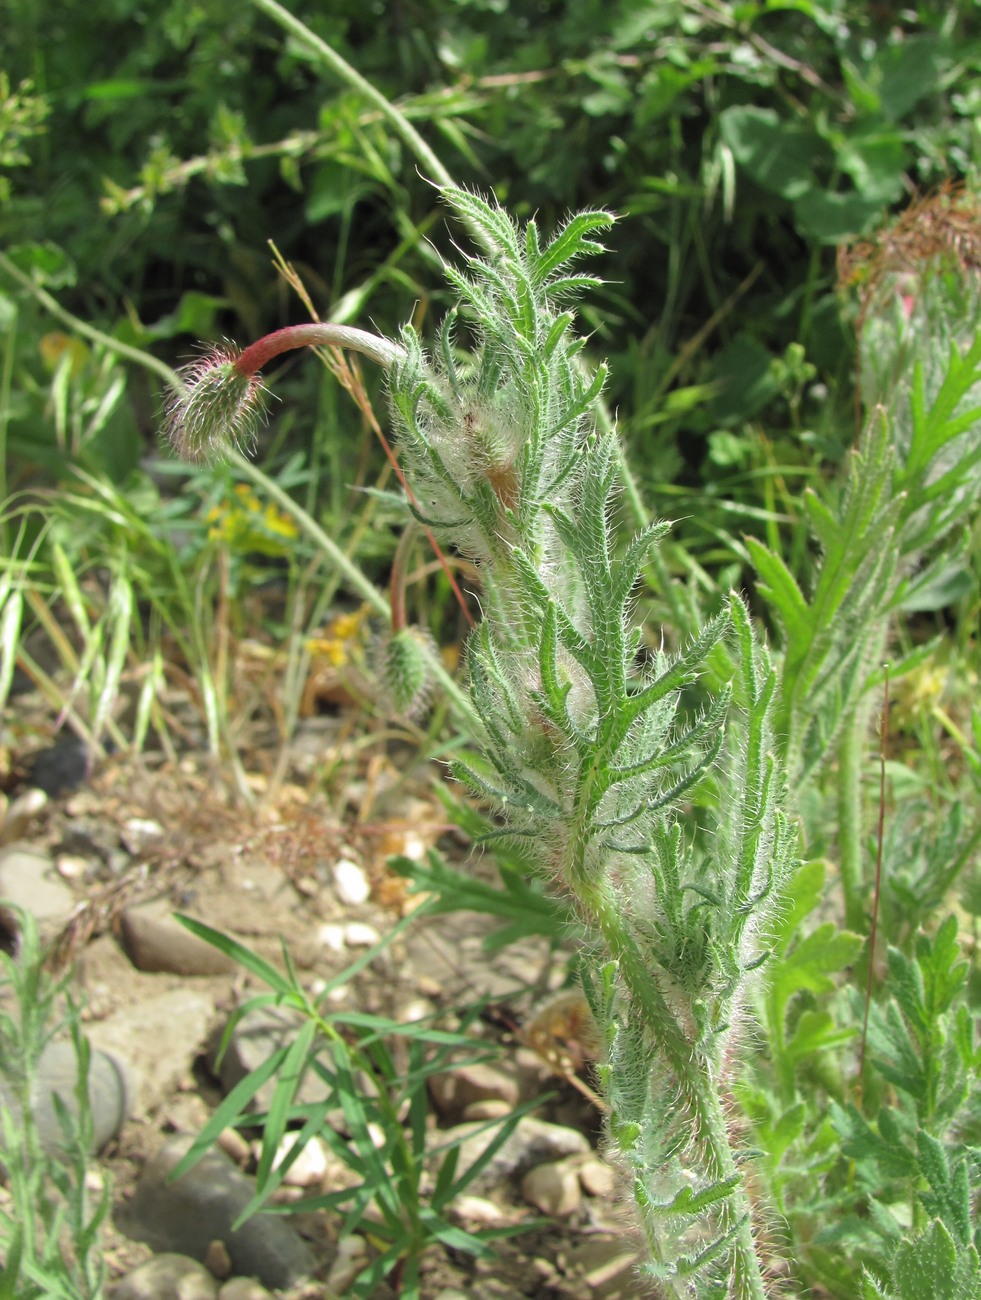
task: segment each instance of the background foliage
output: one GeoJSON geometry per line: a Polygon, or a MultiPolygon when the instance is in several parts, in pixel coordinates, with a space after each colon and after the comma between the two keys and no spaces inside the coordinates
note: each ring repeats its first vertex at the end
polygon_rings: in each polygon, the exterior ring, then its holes
{"type": "MultiPolygon", "coordinates": [[[[808,427],[832,452],[849,441],[850,349],[834,290],[834,244],[868,230],[912,191],[967,174],[978,159],[978,78],[981,44],[975,5],[922,3],[899,12],[865,4],[655,3],[423,3],[375,6],[340,3],[301,16],[418,124],[459,183],[490,187],[518,218],[535,212],[548,230],[570,209],[604,204],[624,217],[610,249],[610,293],[592,305],[604,351],[616,358],[614,399],[651,487],[752,470],[761,450],[740,436],[744,422],[765,415],[774,458],[800,459],[799,437],[808,427]]],[[[0,216],[3,243],[53,243],[64,254],[45,270],[50,282],[71,289],[65,304],[144,343],[218,334],[253,336],[299,313],[269,264],[268,238],[302,271],[321,314],[336,319],[367,313],[390,331],[433,291],[428,237],[444,243],[433,192],[375,114],[248,5],[97,1],[82,13],[63,0],[8,0],[7,100],[29,81],[4,135],[11,192],[0,216]]]]}

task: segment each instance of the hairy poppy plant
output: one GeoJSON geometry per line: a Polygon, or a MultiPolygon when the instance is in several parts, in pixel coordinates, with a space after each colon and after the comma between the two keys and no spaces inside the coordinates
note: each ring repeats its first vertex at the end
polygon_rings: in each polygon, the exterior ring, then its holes
{"type": "MultiPolygon", "coordinates": [[[[409,326],[398,344],[356,331],[317,325],[281,330],[236,355],[223,350],[194,364],[184,375],[189,391],[170,406],[168,426],[175,445],[210,454],[250,437],[261,398],[258,370],[285,350],[307,345],[352,346],[385,367],[409,509],[423,525],[478,566],[483,616],[468,647],[470,694],[483,755],[454,765],[458,780],[502,809],[506,834],[522,839],[544,879],[570,902],[588,938],[582,979],[601,1050],[598,1073],[608,1107],[609,1144],[629,1177],[647,1245],[647,1270],[666,1295],[726,1293],[763,1300],[765,1268],[757,1252],[755,1210],[744,1181],[740,1136],[730,1130],[727,1099],[747,997],[766,959],[765,933],[795,863],[795,832],[783,810],[784,784],[774,758],[770,716],[777,677],[737,596],[678,655],[658,651],[645,671],[637,669],[640,634],[630,618],[631,592],[667,525],[650,524],[621,551],[614,536],[611,511],[621,481],[615,434],[596,429],[593,416],[606,368],[587,374],[568,302],[598,280],[570,269],[613,219],[604,212],[582,212],[544,244],[533,221],[521,229],[497,206],[457,189],[443,194],[487,254],[446,270],[462,304],[444,323],[432,357],[409,326]],[[703,786],[716,810],[713,835],[693,836],[686,824],[686,799],[703,786]],[[728,666],[729,683],[695,700],[692,691],[708,655],[728,666]],[[466,357],[454,339],[457,316],[463,316],[475,347],[466,357]]],[[[398,694],[416,694],[416,644],[397,626],[399,653],[398,694]]]]}

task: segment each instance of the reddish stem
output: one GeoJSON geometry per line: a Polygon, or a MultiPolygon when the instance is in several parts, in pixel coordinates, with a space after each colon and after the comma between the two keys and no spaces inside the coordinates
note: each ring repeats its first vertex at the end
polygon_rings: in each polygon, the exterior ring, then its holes
{"type": "Polygon", "coordinates": [[[285,352],[307,346],[326,346],[351,349],[362,353],[386,368],[405,354],[403,349],[390,341],[362,330],[330,323],[308,323],[285,327],[262,337],[244,350],[233,363],[236,370],[244,377],[251,378],[272,360],[285,352]]]}
{"type": "MultiPolygon", "coordinates": [[[[352,349],[366,355],[384,368],[405,357],[405,351],[401,346],[381,337],[359,329],[330,323],[314,322],[285,327],[264,336],[245,349],[233,362],[234,369],[243,377],[251,379],[271,361],[285,352],[308,346],[321,346],[352,349]]],[[[475,625],[461,591],[431,531],[427,526],[424,530],[441,562],[455,596],[470,626],[475,625]]],[[[386,454],[411,501],[415,504],[414,498],[393,452],[379,429],[378,434],[386,454]]],[[[404,600],[401,616],[404,625],[404,600]]]]}

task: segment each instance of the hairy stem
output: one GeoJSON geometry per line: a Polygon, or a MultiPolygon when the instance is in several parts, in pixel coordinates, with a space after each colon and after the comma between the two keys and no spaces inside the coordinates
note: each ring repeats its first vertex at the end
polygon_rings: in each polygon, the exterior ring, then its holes
{"type": "Polygon", "coordinates": [[[244,350],[233,363],[241,375],[251,377],[260,371],[274,358],[288,351],[302,347],[333,347],[358,351],[385,369],[404,356],[404,349],[384,338],[359,329],[336,324],[319,322],[289,326],[264,336],[244,350]]]}
{"type": "MultiPolygon", "coordinates": [[[[693,1118],[705,1174],[711,1182],[723,1182],[739,1172],[732,1148],[720,1091],[720,1064],[694,1044],[675,1018],[625,922],[622,910],[601,886],[577,890],[576,896],[589,932],[601,932],[610,954],[614,957],[629,998],[642,1007],[646,1022],[652,1030],[658,1051],[667,1062],[693,1118]]],[[[752,1206],[742,1182],[731,1191],[721,1208],[722,1232],[734,1231],[731,1239],[733,1294],[739,1300],[767,1300],[761,1268],[754,1240],[752,1206]]],[[[582,874],[570,866],[561,873],[567,882],[582,874]]],[[[652,1254],[657,1254],[656,1245],[651,1241],[652,1254]]]]}

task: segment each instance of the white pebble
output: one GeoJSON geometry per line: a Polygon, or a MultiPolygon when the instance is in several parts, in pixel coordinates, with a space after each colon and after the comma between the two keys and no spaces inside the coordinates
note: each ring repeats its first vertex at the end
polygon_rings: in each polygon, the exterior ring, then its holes
{"type": "Polygon", "coordinates": [[[56,870],[63,879],[70,880],[82,879],[88,872],[90,864],[88,859],[79,855],[69,854],[59,854],[56,860],[56,870]]]}
{"type": "MultiPolygon", "coordinates": [[[[325,1176],[328,1167],[326,1150],[321,1140],[314,1135],[306,1144],[284,1176],[283,1182],[289,1186],[307,1188],[319,1185],[325,1176]]],[[[273,1165],[275,1169],[283,1163],[292,1150],[296,1140],[296,1135],[285,1135],[279,1144],[273,1165]]]]}
{"type": "Polygon", "coordinates": [[[0,843],[8,843],[17,839],[27,830],[34,819],[44,808],[48,801],[48,796],[39,788],[30,788],[16,799],[7,808],[5,798],[0,808],[0,843]]]}
{"type": "Polygon", "coordinates": [[[343,952],[345,945],[345,938],[344,927],[338,924],[326,923],[317,930],[317,940],[319,944],[331,951],[338,953],[343,952]]]}
{"type": "Polygon", "coordinates": [[[154,820],[134,817],[127,820],[120,831],[120,838],[124,846],[131,855],[138,855],[161,840],[165,836],[164,828],[154,820]]]}
{"type": "Polygon", "coordinates": [[[424,860],[428,851],[426,842],[418,835],[409,831],[405,836],[402,852],[403,856],[413,861],[420,861],[424,860]]]}
{"type": "Polygon", "coordinates": [[[354,862],[346,859],[341,859],[334,865],[333,874],[334,888],[339,901],[349,906],[357,906],[366,902],[370,895],[370,885],[364,870],[354,862]]]}
{"type": "Polygon", "coordinates": [[[369,947],[380,941],[380,935],[373,925],[361,922],[352,922],[344,927],[344,939],[347,946],[351,948],[364,947],[369,947]]]}

